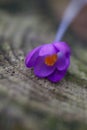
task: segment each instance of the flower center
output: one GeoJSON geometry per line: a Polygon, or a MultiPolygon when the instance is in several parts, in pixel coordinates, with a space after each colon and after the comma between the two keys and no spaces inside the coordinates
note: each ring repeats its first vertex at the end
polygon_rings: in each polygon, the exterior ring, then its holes
{"type": "Polygon", "coordinates": [[[45,58],[45,64],[49,66],[53,66],[56,62],[58,57],[57,54],[52,54],[54,55],[48,56],[45,58]]]}

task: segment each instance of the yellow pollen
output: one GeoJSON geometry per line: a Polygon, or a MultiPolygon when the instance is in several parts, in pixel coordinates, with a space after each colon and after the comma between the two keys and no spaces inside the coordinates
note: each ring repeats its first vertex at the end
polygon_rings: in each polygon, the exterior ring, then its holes
{"type": "Polygon", "coordinates": [[[47,56],[45,59],[45,64],[49,66],[53,66],[56,62],[58,57],[57,54],[53,54],[55,55],[47,56]]]}

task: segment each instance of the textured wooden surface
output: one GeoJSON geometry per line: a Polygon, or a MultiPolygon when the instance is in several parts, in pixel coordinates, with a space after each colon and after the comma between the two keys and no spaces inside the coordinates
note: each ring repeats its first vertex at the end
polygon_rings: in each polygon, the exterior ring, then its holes
{"type": "Polygon", "coordinates": [[[63,39],[70,44],[72,50],[71,65],[69,70],[65,78],[59,83],[54,84],[45,79],[39,79],[33,75],[33,70],[26,68],[24,64],[24,58],[27,52],[32,49],[38,45],[47,43],[51,42],[54,38],[55,32],[54,26],[49,19],[42,15],[34,12],[29,14],[23,14],[9,15],[8,13],[0,11],[0,16],[0,127],[4,130],[42,130],[46,129],[47,130],[87,130],[87,86],[87,61],[86,44],[78,40],[69,30],[63,39]]]}

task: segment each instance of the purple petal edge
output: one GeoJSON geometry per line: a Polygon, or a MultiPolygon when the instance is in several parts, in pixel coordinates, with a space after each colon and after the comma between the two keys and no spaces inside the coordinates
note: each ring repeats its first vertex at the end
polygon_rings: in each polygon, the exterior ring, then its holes
{"type": "Polygon", "coordinates": [[[40,46],[38,47],[37,47],[27,54],[26,58],[25,59],[25,63],[26,67],[30,68],[33,67],[38,56],[40,48],[42,47],[40,46]]]}
{"type": "Polygon", "coordinates": [[[40,49],[39,56],[43,56],[55,54],[57,51],[55,47],[54,48],[53,44],[45,44],[47,45],[42,45],[44,46],[40,49]]]}
{"type": "Polygon", "coordinates": [[[67,69],[69,67],[70,63],[70,56],[68,57],[67,58],[64,54],[61,58],[60,56],[56,64],[57,69],[61,71],[67,69]]]}
{"type": "Polygon", "coordinates": [[[67,55],[65,56],[69,56],[71,54],[71,50],[69,46],[66,42],[54,42],[53,44],[58,51],[59,49],[59,51],[64,53],[65,54],[67,55]]]}
{"type": "Polygon", "coordinates": [[[66,70],[62,71],[55,70],[52,74],[48,76],[48,80],[50,80],[50,81],[55,83],[58,82],[63,79],[66,73],[66,70]]]}

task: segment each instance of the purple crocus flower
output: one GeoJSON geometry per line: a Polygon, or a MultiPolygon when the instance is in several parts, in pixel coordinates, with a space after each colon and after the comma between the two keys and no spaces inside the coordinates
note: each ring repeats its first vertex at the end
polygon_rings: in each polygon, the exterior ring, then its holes
{"type": "Polygon", "coordinates": [[[70,49],[68,45],[64,42],[55,42],[51,44],[40,45],[42,46],[37,47],[33,50],[26,56],[25,63],[28,68],[33,68],[34,70],[35,75],[41,78],[45,78],[45,77],[49,80],[53,82],[57,82],[61,80],[65,75],[70,64],[70,49]]]}

